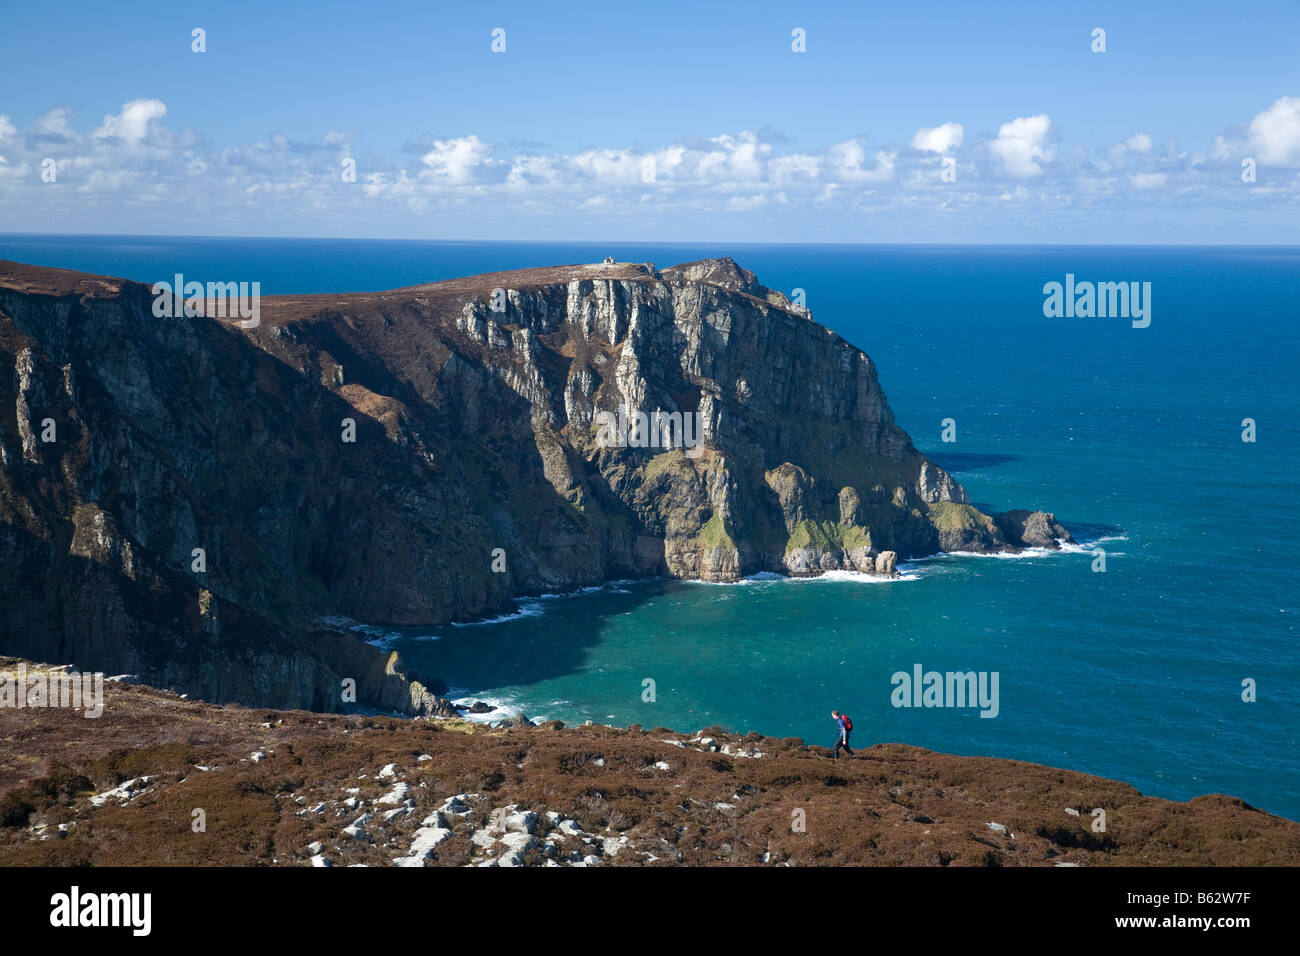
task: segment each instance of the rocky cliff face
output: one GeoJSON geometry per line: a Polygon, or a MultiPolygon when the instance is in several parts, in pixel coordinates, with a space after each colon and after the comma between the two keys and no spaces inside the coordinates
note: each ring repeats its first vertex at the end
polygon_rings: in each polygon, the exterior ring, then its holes
{"type": "Polygon", "coordinates": [[[0,651],[142,675],[210,698],[331,708],[342,676],[364,677],[362,697],[417,712],[435,706],[430,692],[352,638],[320,627],[321,617],[338,614],[377,624],[427,625],[499,611],[517,594],[650,573],[725,581],[762,570],[806,575],[839,568],[892,574],[895,560],[940,551],[1054,546],[1070,534],[1043,512],[980,513],[957,482],[919,453],[894,421],[869,358],[725,258],[658,270],[648,265],[571,266],[480,276],[383,293],[262,299],[261,325],[246,331],[218,318],[155,319],[148,287],[120,280],[0,262],[0,651]]]}

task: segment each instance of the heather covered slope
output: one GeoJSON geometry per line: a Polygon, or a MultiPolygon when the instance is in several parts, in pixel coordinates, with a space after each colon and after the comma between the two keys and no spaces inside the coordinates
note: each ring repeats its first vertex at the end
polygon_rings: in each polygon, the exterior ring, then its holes
{"type": "MultiPolygon", "coordinates": [[[[314,855],[331,865],[407,865],[915,865],[932,866],[1295,865],[1300,862],[1300,825],[1218,794],[1179,803],[1143,796],[1124,783],[1027,763],[941,754],[889,742],[871,746],[867,728],[858,728],[860,760],[832,762],[826,750],[797,741],[709,730],[700,735],[598,726],[495,729],[459,721],[345,716],[214,706],[143,687],[109,684],[102,717],[88,720],[72,710],[0,710],[0,865],[308,865],[314,855]],[[1105,832],[1093,830],[1093,809],[1105,810],[1105,832]],[[203,809],[205,830],[194,832],[195,808],[203,809]],[[117,789],[97,806],[91,798],[117,789]]],[[[0,658],[0,669],[15,670],[18,662],[0,658]]]]}
{"type": "Polygon", "coordinates": [[[151,290],[135,282],[0,262],[0,562],[8,572],[0,582],[0,650],[131,674],[215,700],[334,709],[341,678],[361,679],[364,703],[416,713],[436,706],[425,686],[403,685],[395,667],[320,621],[339,615],[378,625],[430,625],[497,612],[519,595],[653,573],[724,581],[761,570],[805,574],[837,569],[891,573],[895,559],[938,551],[1055,546],[1069,533],[1044,512],[980,513],[953,479],[918,453],[895,423],[870,359],[731,261],[720,258],[660,270],[648,265],[565,266],[473,277],[380,293],[266,298],[254,330],[214,318],[155,318],[151,290]],[[601,445],[599,416],[622,408],[693,415],[702,444],[696,449],[601,445]]]}

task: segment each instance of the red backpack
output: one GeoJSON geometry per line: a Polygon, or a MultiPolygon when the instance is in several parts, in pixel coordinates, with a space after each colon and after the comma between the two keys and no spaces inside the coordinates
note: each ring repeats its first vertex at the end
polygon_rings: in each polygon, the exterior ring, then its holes
{"type": "Polygon", "coordinates": [[[847,714],[841,714],[840,717],[843,722],[845,733],[851,733],[853,729],[853,725],[851,720],[847,714]]]}

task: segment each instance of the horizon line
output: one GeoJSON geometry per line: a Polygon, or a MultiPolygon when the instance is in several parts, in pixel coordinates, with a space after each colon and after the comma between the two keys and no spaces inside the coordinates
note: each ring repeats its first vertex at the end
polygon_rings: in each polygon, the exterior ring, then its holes
{"type": "Polygon", "coordinates": [[[812,246],[978,248],[1072,248],[1083,247],[1116,248],[1246,248],[1300,249],[1300,242],[1150,242],[1144,243],[1091,241],[1046,243],[1032,242],[962,242],[811,240],[774,241],[685,239],[680,240],[514,238],[445,238],[334,236],[268,236],[223,234],[123,233],[0,232],[0,238],[133,239],[171,239],[344,242],[401,242],[459,244],[537,243],[555,245],[593,245],[597,244],[655,246],[730,246],[763,247],[812,246]]]}

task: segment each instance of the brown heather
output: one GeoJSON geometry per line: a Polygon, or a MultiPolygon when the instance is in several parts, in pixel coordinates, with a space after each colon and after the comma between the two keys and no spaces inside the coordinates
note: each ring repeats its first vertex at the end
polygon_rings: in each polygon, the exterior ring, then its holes
{"type": "MultiPolygon", "coordinates": [[[[627,845],[601,865],[845,864],[946,866],[1289,865],[1300,863],[1300,825],[1218,794],[1179,803],[1148,797],[1120,782],[1015,761],[945,755],[895,743],[863,747],[859,761],[831,761],[826,750],[799,741],[707,730],[720,747],[764,753],[760,758],[708,752],[679,732],[597,726],[494,729],[461,721],[325,714],[213,705],[142,686],[108,684],[103,717],[92,720],[67,710],[0,710],[0,865],[306,865],[308,844],[319,840],[333,865],[387,865],[405,853],[419,820],[456,793],[481,794],[470,815],[434,852],[427,865],[456,866],[484,859],[469,834],[487,825],[493,808],[559,812],[599,840],[627,837],[627,845]],[[340,832],[360,811],[337,810],[349,787],[371,802],[393,786],[376,773],[391,762],[411,788],[414,812],[383,827],[369,824],[373,843],[350,840],[340,832]],[[140,794],[124,804],[93,808],[88,797],[143,774],[152,778],[140,794]],[[1106,808],[1107,832],[1091,832],[1091,808],[1106,808]],[[192,809],[206,810],[207,833],[191,832],[192,809]],[[791,832],[792,810],[806,812],[806,833],[791,832]],[[323,813],[298,815],[322,802],[323,813]]],[[[577,836],[556,842],[560,856],[585,850],[577,836]]],[[[524,852],[524,863],[544,863],[540,845],[524,852]]],[[[18,661],[0,658],[0,668],[13,669],[18,661]]]]}

